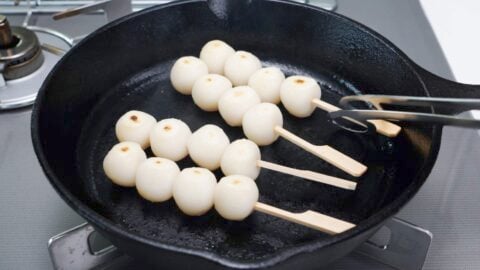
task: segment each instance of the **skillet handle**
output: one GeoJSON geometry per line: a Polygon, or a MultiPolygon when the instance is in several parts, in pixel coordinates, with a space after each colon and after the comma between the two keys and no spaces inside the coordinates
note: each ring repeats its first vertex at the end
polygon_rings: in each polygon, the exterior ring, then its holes
{"type": "MultiPolygon", "coordinates": [[[[465,84],[459,83],[442,78],[418,66],[417,67],[417,71],[423,80],[426,86],[432,97],[455,98],[469,98],[480,99],[480,85],[475,85],[465,84]]],[[[457,108],[450,108],[446,107],[436,109],[436,113],[455,115],[464,111],[457,108]]]]}

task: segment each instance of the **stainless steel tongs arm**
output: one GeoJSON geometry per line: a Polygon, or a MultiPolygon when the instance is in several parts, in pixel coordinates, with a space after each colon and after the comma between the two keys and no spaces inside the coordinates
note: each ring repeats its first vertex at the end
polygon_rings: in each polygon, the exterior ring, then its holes
{"type": "MultiPolygon", "coordinates": [[[[331,112],[330,115],[334,122],[340,118],[348,118],[363,122],[367,120],[376,119],[399,121],[435,123],[445,125],[458,126],[472,128],[480,128],[480,120],[442,114],[424,113],[420,112],[383,110],[382,104],[394,105],[408,107],[430,107],[434,108],[445,107],[455,108],[465,111],[473,109],[480,109],[480,99],[465,99],[443,98],[418,97],[408,96],[369,95],[368,95],[360,95],[356,96],[347,96],[342,98],[339,103],[343,108],[353,108],[352,103],[361,101],[373,105],[377,110],[351,109],[347,109],[331,112]]],[[[371,125],[367,128],[372,129],[371,125]]]]}
{"type": "Polygon", "coordinates": [[[445,125],[466,127],[471,128],[476,128],[480,129],[480,120],[461,117],[457,116],[439,115],[423,113],[396,111],[367,110],[338,110],[340,111],[331,112],[329,116],[333,119],[344,117],[352,118],[358,121],[364,121],[372,119],[392,120],[414,122],[418,122],[433,123],[445,125]]]}
{"type": "Polygon", "coordinates": [[[378,110],[383,110],[382,104],[399,105],[404,106],[431,107],[453,107],[458,108],[466,110],[464,111],[475,109],[480,109],[480,99],[452,98],[443,98],[425,97],[405,96],[383,95],[356,95],[354,96],[346,96],[341,99],[339,103],[341,107],[346,107],[350,106],[352,102],[362,101],[366,102],[374,106],[378,110]]]}

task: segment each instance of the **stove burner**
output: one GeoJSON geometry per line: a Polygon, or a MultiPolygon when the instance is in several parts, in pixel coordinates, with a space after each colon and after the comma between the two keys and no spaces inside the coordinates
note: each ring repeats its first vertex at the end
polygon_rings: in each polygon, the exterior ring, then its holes
{"type": "Polygon", "coordinates": [[[14,26],[10,28],[7,18],[4,16],[0,15],[0,65],[4,67],[2,72],[5,80],[14,80],[28,75],[34,72],[42,65],[44,58],[36,34],[27,28],[14,26]]]}
{"type": "Polygon", "coordinates": [[[28,25],[29,15],[27,16],[23,27],[12,26],[10,27],[5,16],[0,15],[0,111],[24,107],[30,105],[35,101],[37,93],[41,85],[50,71],[67,50],[73,46],[75,40],[55,30],[38,26],[28,25]]]}

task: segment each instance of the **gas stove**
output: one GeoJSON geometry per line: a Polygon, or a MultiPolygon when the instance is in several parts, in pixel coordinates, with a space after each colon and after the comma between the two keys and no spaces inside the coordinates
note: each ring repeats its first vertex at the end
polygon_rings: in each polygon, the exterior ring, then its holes
{"type": "MultiPolygon", "coordinates": [[[[57,196],[41,171],[31,144],[29,125],[32,103],[41,84],[49,71],[67,50],[89,33],[108,22],[130,12],[168,1],[147,1],[107,0],[95,2],[85,1],[59,1],[39,0],[28,2],[0,1],[0,30],[0,71],[0,159],[0,269],[51,269],[52,265],[58,269],[129,269],[140,264],[112,247],[75,213],[57,196]],[[23,47],[15,53],[2,53],[17,48],[22,41],[23,47]]],[[[477,237],[480,233],[480,212],[476,210],[480,201],[476,191],[480,189],[478,178],[480,155],[480,131],[446,127],[444,131],[439,157],[430,177],[415,198],[394,218],[370,240],[353,253],[328,267],[330,269],[423,269],[478,269],[480,265],[480,242],[477,237]]],[[[415,61],[427,69],[445,78],[453,79],[447,63],[417,0],[398,1],[394,0],[307,0],[308,3],[338,12],[370,26],[391,40],[415,61]]],[[[475,113],[464,113],[470,117],[475,117],[475,113]]]]}
{"type": "Polygon", "coordinates": [[[61,33],[49,28],[32,25],[30,25],[31,16],[26,15],[22,25],[14,26],[10,26],[8,19],[5,15],[0,15],[0,110],[14,109],[31,105],[34,101],[36,97],[36,93],[49,72],[64,53],[67,50],[73,45],[72,41],[61,33]]]}

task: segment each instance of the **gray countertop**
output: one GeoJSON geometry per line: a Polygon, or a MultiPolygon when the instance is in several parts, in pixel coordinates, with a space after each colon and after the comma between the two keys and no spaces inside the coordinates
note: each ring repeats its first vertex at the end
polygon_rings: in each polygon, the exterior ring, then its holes
{"type": "MultiPolygon", "coordinates": [[[[52,269],[47,249],[47,239],[84,221],[62,201],[47,181],[40,168],[32,148],[30,136],[30,109],[0,112],[0,269],[52,269]]],[[[478,238],[480,234],[480,211],[476,210],[480,202],[480,198],[476,193],[480,187],[478,179],[480,146],[474,143],[480,139],[478,132],[450,128],[446,130],[439,160],[433,173],[419,193],[398,216],[431,230],[434,235],[434,240],[424,269],[480,269],[480,242],[478,238]]],[[[400,1],[396,0],[339,0],[339,13],[344,14],[365,24],[380,32],[392,41],[414,60],[427,69],[446,78],[453,78],[441,50],[417,0],[400,1]]],[[[79,34],[86,30],[92,30],[104,20],[98,14],[55,23],[46,17],[38,17],[38,24],[48,25],[71,34],[79,34]]],[[[371,264],[362,267],[358,263],[365,259],[356,254],[331,265],[331,269],[390,269],[379,264],[371,264]]],[[[20,23],[22,18],[13,16],[10,20],[12,24],[20,23]]]]}

